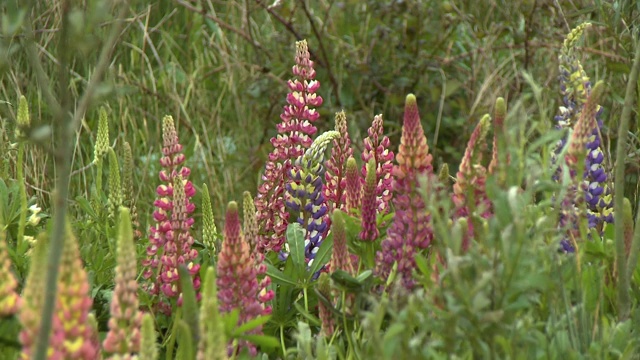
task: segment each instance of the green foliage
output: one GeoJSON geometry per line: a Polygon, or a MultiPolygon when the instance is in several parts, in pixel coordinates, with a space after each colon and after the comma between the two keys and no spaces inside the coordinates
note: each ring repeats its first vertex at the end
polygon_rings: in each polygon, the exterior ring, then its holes
{"type": "MultiPolygon", "coordinates": [[[[212,343],[214,331],[231,348],[245,340],[257,346],[262,358],[333,359],[503,358],[508,359],[635,359],[640,352],[639,329],[640,270],[637,265],[640,242],[638,125],[620,120],[638,112],[637,81],[630,81],[640,9],[631,2],[573,1],[325,1],[237,2],[145,1],[99,2],[5,2],[0,21],[0,117],[11,120],[0,123],[0,216],[4,221],[11,258],[22,291],[29,269],[42,269],[37,283],[46,286],[46,256],[31,254],[38,235],[55,232],[56,224],[47,220],[64,203],[80,243],[81,256],[89,276],[95,321],[102,337],[108,323],[114,283],[116,228],[112,216],[120,205],[130,206],[137,231],[136,257],[144,258],[161,157],[161,118],[173,114],[194,183],[199,184],[194,215],[201,265],[213,264],[220,240],[213,219],[223,219],[221,205],[240,198],[245,190],[254,191],[275,134],[274,125],[286,95],[294,40],[307,38],[324,100],[318,134],[332,128],[332,114],[343,108],[350,113],[349,132],[357,153],[373,114],[384,113],[393,151],[400,145],[402,106],[406,93],[417,93],[424,127],[437,168],[441,168],[438,185],[451,187],[449,168],[456,169],[474,124],[503,96],[499,111],[509,104],[499,166],[505,178],[488,177],[486,187],[495,214],[487,220],[475,215],[451,220],[452,199],[431,190],[423,178],[421,190],[433,223],[434,241],[428,251],[415,255],[417,291],[408,295],[396,288],[394,271],[387,280],[378,278],[375,256],[395,213],[378,214],[379,239],[370,243],[359,242],[360,214],[343,215],[349,252],[358,258],[355,274],[328,268],[333,248],[333,233],[327,233],[310,266],[305,258],[305,233],[295,221],[287,227],[288,257],[266,253],[266,276],[270,276],[273,312],[237,326],[241,309],[219,315],[214,272],[208,269],[201,293],[180,267],[182,306],[169,318],[156,313],[148,292],[139,292],[144,311],[139,359],[196,359],[201,339],[212,343]],[[580,241],[576,254],[558,254],[560,201],[568,191],[568,177],[555,182],[550,154],[563,133],[551,131],[557,100],[557,53],[568,30],[587,19],[594,24],[574,51],[593,79],[606,81],[602,135],[608,150],[618,145],[618,156],[607,151],[608,160],[621,166],[615,189],[631,200],[625,208],[625,256],[621,256],[621,234],[609,225],[603,234],[587,232],[585,220],[579,224],[580,241]],[[326,307],[336,329],[331,336],[322,336],[319,305],[326,307]],[[319,291],[316,279],[319,272],[328,272],[330,291],[319,291]],[[474,227],[473,245],[466,253],[461,247],[469,225],[474,227]],[[57,201],[62,175],[68,176],[69,193],[57,201]],[[103,175],[103,158],[109,153],[109,173],[103,175]],[[115,150],[126,142],[124,161],[115,150]],[[119,160],[124,164],[121,186],[119,160]]],[[[20,322],[14,317],[0,320],[0,358],[13,358],[19,351],[20,322]]],[[[323,158],[324,147],[309,156],[323,158]]],[[[245,350],[231,356],[249,358],[245,350]]]]}

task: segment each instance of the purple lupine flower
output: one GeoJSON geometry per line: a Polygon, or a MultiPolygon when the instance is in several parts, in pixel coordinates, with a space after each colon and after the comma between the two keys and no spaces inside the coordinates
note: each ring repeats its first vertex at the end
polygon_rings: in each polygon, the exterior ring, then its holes
{"type": "Polygon", "coordinates": [[[561,202],[561,206],[559,228],[567,231],[567,235],[561,242],[562,250],[566,252],[573,252],[578,239],[580,239],[579,232],[579,222],[583,214],[581,214],[581,206],[587,198],[587,185],[583,180],[578,177],[579,162],[584,154],[584,148],[592,138],[593,130],[598,128],[595,115],[599,110],[599,103],[604,91],[604,85],[600,81],[593,88],[581,112],[578,120],[575,125],[565,159],[569,172],[570,183],[565,196],[561,202]]]}
{"type": "Polygon", "coordinates": [[[414,257],[415,252],[428,248],[433,238],[430,215],[428,213],[423,199],[419,192],[418,178],[422,176],[433,176],[432,157],[429,153],[427,142],[421,123],[415,96],[410,93],[406,99],[401,141],[396,158],[397,164],[394,168],[393,174],[395,178],[393,184],[394,194],[393,203],[396,210],[392,224],[387,231],[387,237],[381,244],[382,248],[377,255],[377,265],[376,274],[383,279],[387,279],[394,263],[398,262],[398,275],[404,287],[410,290],[415,286],[412,273],[416,266],[414,257]]]}
{"type": "Polygon", "coordinates": [[[193,279],[194,288],[199,299],[198,290],[200,286],[199,271],[200,265],[194,262],[198,255],[197,249],[193,248],[194,240],[191,234],[191,230],[194,220],[191,216],[195,209],[195,205],[190,200],[195,194],[195,187],[187,179],[190,174],[190,169],[184,166],[185,159],[172,116],[166,116],[163,120],[163,156],[160,160],[162,168],[158,176],[163,183],[156,188],[158,198],[154,203],[156,209],[153,214],[155,225],[150,228],[149,240],[150,244],[147,248],[147,258],[142,263],[145,268],[143,276],[147,281],[146,290],[152,295],[159,296],[158,307],[161,312],[167,315],[171,313],[171,299],[177,300],[177,305],[181,304],[181,294],[178,289],[178,266],[185,264],[193,279]]]}
{"type": "Polygon", "coordinates": [[[288,223],[288,215],[285,205],[285,185],[294,160],[300,157],[312,143],[311,137],[315,134],[317,130],[313,123],[319,118],[319,114],[315,108],[320,106],[324,100],[316,93],[320,84],[315,78],[316,74],[313,61],[311,61],[306,40],[296,42],[296,54],[293,69],[294,80],[289,80],[288,85],[290,92],[286,98],[288,105],[285,106],[281,115],[282,122],[277,125],[278,135],[270,140],[274,148],[269,155],[255,201],[259,229],[260,233],[259,250],[263,252],[267,250],[279,252],[285,241],[285,234],[288,223]]]}
{"type": "Polygon", "coordinates": [[[381,214],[387,213],[389,209],[389,204],[393,195],[392,187],[393,179],[392,177],[394,153],[389,150],[390,142],[389,138],[384,135],[383,119],[381,114],[375,116],[371,126],[368,130],[368,136],[364,141],[364,149],[361,155],[363,163],[361,171],[362,175],[361,179],[363,187],[367,173],[367,165],[370,159],[374,158],[376,166],[376,177],[377,181],[376,188],[376,196],[377,212],[381,214]]]}
{"type": "Polygon", "coordinates": [[[328,131],[319,136],[303,156],[296,160],[296,166],[291,168],[289,176],[291,181],[287,183],[286,188],[289,196],[286,204],[293,212],[298,214],[297,222],[305,229],[305,257],[309,262],[314,258],[327,231],[327,221],[328,211],[326,201],[323,194],[323,179],[324,175],[323,156],[328,145],[341,134],[336,131],[328,131]]]}
{"type": "MultiPolygon", "coordinates": [[[[608,180],[607,171],[604,164],[605,157],[602,148],[602,139],[601,135],[602,121],[601,117],[602,108],[598,105],[593,115],[596,125],[584,146],[586,155],[582,186],[587,209],[588,225],[602,233],[605,223],[613,223],[613,210],[612,185],[608,180]]],[[[574,48],[576,43],[581,37],[584,31],[590,24],[586,23],[577,27],[570,32],[564,42],[563,48],[559,57],[560,67],[560,91],[563,101],[555,118],[557,128],[561,129],[574,127],[580,117],[592,89],[591,83],[580,62],[574,54],[574,48]]],[[[561,139],[558,143],[555,154],[556,158],[566,144],[566,139],[561,139]]],[[[558,174],[554,177],[558,180],[558,174]]]]}

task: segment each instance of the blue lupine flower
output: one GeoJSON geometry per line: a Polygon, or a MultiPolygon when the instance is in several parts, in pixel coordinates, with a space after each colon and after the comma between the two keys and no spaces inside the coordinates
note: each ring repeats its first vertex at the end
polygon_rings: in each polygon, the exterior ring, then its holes
{"type": "Polygon", "coordinates": [[[330,143],[341,134],[335,131],[328,131],[319,136],[303,156],[298,159],[290,171],[289,176],[291,180],[286,186],[287,193],[286,202],[287,207],[298,214],[297,221],[305,230],[305,257],[308,263],[312,262],[327,231],[328,226],[327,217],[328,210],[323,191],[323,182],[325,169],[322,165],[325,151],[330,143]]]}
{"type": "MultiPolygon", "coordinates": [[[[604,154],[601,147],[602,139],[601,135],[602,121],[601,116],[603,108],[598,105],[594,114],[597,125],[585,145],[586,151],[584,172],[580,186],[584,192],[584,200],[586,204],[589,228],[594,228],[602,233],[605,223],[613,223],[613,211],[612,190],[608,180],[607,172],[604,166],[604,154]]],[[[585,23],[575,28],[566,38],[559,58],[560,66],[560,91],[563,101],[555,118],[557,129],[573,128],[581,114],[592,89],[591,83],[580,62],[573,53],[575,44],[590,23],[585,23]]],[[[563,138],[557,145],[555,156],[565,147],[567,141],[563,138]]],[[[565,251],[572,252],[573,248],[568,242],[562,246],[565,251]]],[[[559,175],[557,173],[554,179],[558,180],[559,175]]]]}

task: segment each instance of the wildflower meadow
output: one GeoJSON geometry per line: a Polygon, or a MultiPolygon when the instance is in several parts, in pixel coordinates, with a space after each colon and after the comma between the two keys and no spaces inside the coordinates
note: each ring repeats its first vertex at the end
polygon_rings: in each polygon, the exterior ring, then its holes
{"type": "Polygon", "coordinates": [[[640,107],[640,8],[634,1],[418,1],[352,1],[83,0],[7,1],[0,3],[0,359],[469,359],[640,359],[640,142],[637,112],[640,107]]]}

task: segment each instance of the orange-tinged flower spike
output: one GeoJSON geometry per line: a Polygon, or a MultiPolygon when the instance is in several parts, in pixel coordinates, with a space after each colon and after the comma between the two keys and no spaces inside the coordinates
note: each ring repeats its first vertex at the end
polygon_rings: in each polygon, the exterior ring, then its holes
{"type": "MultiPolygon", "coordinates": [[[[492,158],[490,163],[488,167],[488,172],[491,174],[495,173],[499,166],[499,154],[500,152],[498,139],[501,138],[505,141],[507,135],[505,126],[504,121],[506,117],[506,110],[507,112],[506,104],[504,98],[500,97],[496,100],[494,111],[494,128],[493,145],[492,158]]],[[[510,158],[506,157],[507,165],[510,158]]],[[[500,176],[504,176],[501,173],[500,176]]],[[[504,149],[501,151],[505,151],[504,149]]]]}
{"type": "Polygon", "coordinates": [[[325,162],[326,171],[325,174],[325,184],[324,189],[325,197],[330,212],[334,209],[344,209],[346,204],[346,183],[345,168],[347,159],[353,155],[353,150],[351,147],[351,142],[348,131],[346,112],[342,111],[335,114],[335,130],[341,135],[334,140],[330,159],[325,162]]]}
{"type": "Polygon", "coordinates": [[[335,209],[332,216],[333,224],[332,228],[333,238],[333,247],[330,267],[331,271],[342,270],[352,275],[354,274],[354,270],[352,266],[352,260],[351,260],[347,245],[347,237],[343,212],[339,209],[335,209]]]}
{"type": "Polygon", "coordinates": [[[6,243],[6,233],[4,229],[4,225],[2,219],[0,219],[0,274],[2,274],[0,277],[0,317],[13,315],[17,312],[20,306],[21,299],[16,291],[18,283],[11,269],[11,264],[6,243]]]}
{"type": "MultiPolygon", "coordinates": [[[[217,275],[218,296],[221,313],[227,313],[236,308],[240,310],[238,326],[259,316],[269,314],[272,308],[264,306],[264,302],[271,300],[273,292],[267,297],[263,296],[258,279],[258,272],[255,265],[255,259],[250,250],[250,246],[243,236],[236,202],[230,202],[227,208],[224,231],[224,237],[218,257],[217,268],[217,275]]],[[[243,340],[239,342],[239,347],[246,347],[253,356],[257,355],[257,350],[253,344],[243,340]]],[[[252,334],[262,334],[262,326],[253,329],[252,334]]],[[[230,353],[234,354],[237,349],[230,348],[230,353]]]]}
{"type": "MultiPolygon", "coordinates": [[[[321,335],[329,338],[333,335],[334,331],[334,323],[333,314],[330,308],[330,305],[322,301],[318,302],[319,317],[321,321],[321,335]]],[[[319,275],[318,284],[318,291],[324,296],[326,301],[331,301],[332,297],[329,277],[327,273],[323,273],[319,275]]]]}
{"type": "Polygon", "coordinates": [[[371,126],[368,130],[368,136],[364,141],[364,149],[361,156],[363,161],[361,181],[367,176],[367,165],[370,159],[374,159],[376,166],[376,196],[377,212],[383,214],[389,210],[389,204],[392,198],[393,192],[393,180],[392,175],[393,167],[394,153],[389,150],[390,145],[390,141],[388,137],[384,135],[383,118],[381,114],[375,116],[371,126]]]}
{"type": "Polygon", "coordinates": [[[397,262],[397,273],[403,287],[410,290],[416,285],[411,275],[416,266],[414,257],[415,252],[428,248],[433,238],[430,215],[427,211],[423,198],[419,192],[419,177],[433,177],[432,157],[429,153],[427,142],[421,123],[415,96],[411,93],[406,99],[401,142],[396,158],[397,164],[394,168],[394,194],[393,203],[396,210],[393,221],[387,232],[387,237],[381,244],[382,249],[377,255],[378,259],[376,271],[377,275],[384,280],[388,278],[392,268],[397,262]]]}
{"type": "Polygon", "coordinates": [[[137,264],[135,247],[133,243],[133,233],[129,209],[120,207],[116,273],[115,280],[115,287],[110,308],[111,317],[108,322],[109,330],[102,346],[105,352],[121,356],[127,356],[140,351],[140,332],[143,314],[138,310],[139,304],[137,294],[137,264]]]}
{"type": "Polygon", "coordinates": [[[357,166],[356,160],[352,157],[347,160],[345,173],[346,183],[346,211],[351,214],[356,210],[360,210],[361,190],[361,186],[360,175],[358,171],[357,166]]]}
{"type": "MultiPolygon", "coordinates": [[[[22,347],[21,359],[31,359],[40,327],[40,318],[44,301],[44,294],[42,290],[45,285],[43,274],[46,272],[48,241],[46,234],[44,233],[39,236],[32,253],[30,270],[26,280],[26,284],[22,294],[22,303],[19,312],[19,319],[22,325],[22,330],[19,336],[22,347]]],[[[49,351],[53,349],[50,344],[49,351]]]]}
{"type": "Polygon", "coordinates": [[[76,238],[72,232],[70,224],[67,224],[67,238],[64,243],[64,247],[58,280],[59,287],[53,325],[53,332],[50,342],[53,348],[65,359],[78,359],[95,360],[99,355],[99,345],[93,328],[88,320],[92,305],[92,300],[90,296],[90,287],[86,271],[83,266],[76,238]]]}
{"type": "Polygon", "coordinates": [[[362,193],[362,230],[359,236],[362,241],[375,241],[379,235],[376,219],[377,211],[376,197],[377,193],[376,163],[374,158],[370,158],[367,167],[366,179],[362,193]]]}
{"type": "Polygon", "coordinates": [[[257,214],[254,202],[250,192],[246,191],[243,194],[243,228],[246,240],[249,242],[252,253],[256,250],[258,243],[258,227],[256,215],[257,214]]]}
{"type": "MultiPolygon", "coordinates": [[[[487,134],[490,127],[490,115],[485,115],[476,126],[467,145],[465,153],[456,176],[456,182],[453,187],[453,201],[456,207],[454,218],[467,218],[472,212],[479,215],[483,218],[489,218],[492,214],[492,205],[486,193],[486,174],[487,170],[480,164],[482,155],[477,150],[481,149],[487,134]]],[[[471,240],[474,236],[473,229],[473,222],[468,220],[468,231],[463,238],[463,242],[462,246],[463,250],[467,250],[471,240]]]]}

